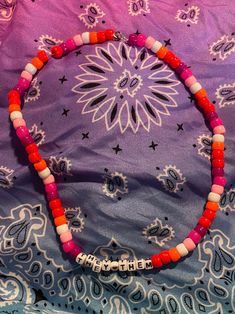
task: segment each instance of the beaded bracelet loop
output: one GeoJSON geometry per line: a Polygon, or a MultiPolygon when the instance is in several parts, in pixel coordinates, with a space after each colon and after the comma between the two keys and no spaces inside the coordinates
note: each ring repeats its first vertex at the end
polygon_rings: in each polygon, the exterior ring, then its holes
{"type": "Polygon", "coordinates": [[[60,200],[55,179],[47,165],[46,161],[40,155],[38,146],[30,134],[25,121],[21,112],[21,98],[29,87],[34,75],[43,68],[49,59],[49,55],[43,50],[39,51],[36,56],[27,64],[21,74],[17,85],[8,93],[9,111],[10,117],[19,139],[25,148],[29,160],[33,165],[38,174],[43,181],[47,198],[54,220],[56,231],[60,238],[64,252],[68,253],[77,263],[84,266],[91,267],[94,272],[107,271],[132,271],[146,269],[159,268],[169,263],[176,262],[193,250],[206,234],[208,229],[213,221],[219,208],[219,202],[225,186],[226,182],[224,175],[224,140],[225,128],[222,121],[216,112],[215,107],[208,98],[206,91],[196,79],[191,70],[174,53],[150,36],[146,38],[143,34],[131,34],[128,39],[120,32],[115,32],[111,29],[98,32],[86,32],[76,35],[64,42],[51,48],[51,54],[53,58],[61,58],[84,44],[100,44],[110,40],[123,41],[132,46],[145,47],[153,52],[157,58],[162,59],[169,67],[173,69],[196,99],[197,105],[202,110],[204,117],[208,122],[213,133],[212,142],[211,160],[212,166],[212,182],[211,191],[209,192],[203,213],[198,220],[194,229],[190,231],[186,238],[175,247],[168,250],[164,250],[147,258],[131,260],[122,260],[116,261],[104,260],[100,260],[92,254],[85,254],[82,248],[74,243],[71,231],[68,228],[68,222],[66,218],[64,209],[60,200]]]}

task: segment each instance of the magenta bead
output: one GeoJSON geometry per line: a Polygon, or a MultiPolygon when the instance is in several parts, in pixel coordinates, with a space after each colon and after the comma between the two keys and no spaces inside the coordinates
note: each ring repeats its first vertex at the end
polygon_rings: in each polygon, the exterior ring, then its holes
{"type": "Polygon", "coordinates": [[[49,201],[53,199],[59,198],[58,191],[57,190],[55,191],[47,192],[47,198],[49,201]]]}
{"type": "Polygon", "coordinates": [[[216,127],[216,126],[223,125],[223,121],[219,118],[216,118],[210,121],[210,125],[212,129],[216,127]]]}
{"type": "Polygon", "coordinates": [[[138,47],[142,47],[145,46],[146,38],[143,34],[139,34],[137,37],[137,41],[136,44],[138,47]]]}
{"type": "Polygon", "coordinates": [[[185,69],[186,71],[187,67],[183,62],[181,63],[180,64],[175,70],[175,71],[179,76],[185,69]]]}
{"type": "Polygon", "coordinates": [[[130,34],[129,37],[128,44],[131,46],[136,46],[137,44],[137,35],[135,34],[130,34]]]}
{"type": "Polygon", "coordinates": [[[57,191],[57,185],[54,183],[48,183],[50,184],[46,184],[45,187],[45,191],[48,193],[55,191],[57,191]]]}
{"type": "Polygon", "coordinates": [[[216,184],[224,187],[226,185],[227,181],[225,177],[223,176],[215,176],[213,179],[213,184],[216,184]]]}
{"type": "Polygon", "coordinates": [[[213,177],[220,176],[224,176],[224,168],[212,168],[212,175],[213,177]]]}
{"type": "Polygon", "coordinates": [[[194,230],[192,230],[188,235],[188,237],[192,239],[195,244],[199,243],[201,239],[201,235],[197,232],[194,230]]]}
{"type": "Polygon", "coordinates": [[[12,89],[15,90],[18,92],[20,92],[18,93],[22,96],[23,95],[25,91],[22,87],[22,86],[18,84],[12,89]]]}
{"type": "Polygon", "coordinates": [[[82,248],[78,246],[75,244],[75,246],[69,253],[71,257],[75,259],[76,258],[78,254],[82,252],[82,248]]]}
{"type": "Polygon", "coordinates": [[[69,51],[72,51],[76,49],[77,47],[75,41],[71,38],[66,41],[66,45],[69,51]]]}
{"type": "Polygon", "coordinates": [[[28,128],[24,126],[20,127],[19,126],[16,130],[16,133],[22,144],[25,146],[34,142],[34,140],[30,134],[28,128]]]}
{"type": "Polygon", "coordinates": [[[214,111],[210,112],[205,113],[205,116],[206,120],[210,122],[211,121],[216,118],[218,118],[218,114],[214,111]]]}
{"type": "Polygon", "coordinates": [[[30,85],[30,81],[29,81],[26,79],[21,77],[18,82],[18,85],[24,90],[28,89],[30,85]]]}
{"type": "Polygon", "coordinates": [[[68,253],[69,252],[73,249],[75,248],[75,244],[73,240],[69,240],[71,241],[68,241],[64,243],[63,242],[63,246],[62,244],[64,252],[68,253]]]}
{"type": "Polygon", "coordinates": [[[194,229],[197,233],[201,235],[201,237],[204,237],[206,234],[207,233],[207,229],[204,227],[198,224],[197,225],[194,229]]]}
{"type": "Polygon", "coordinates": [[[186,79],[193,75],[192,71],[188,68],[186,68],[180,75],[181,78],[183,78],[181,79],[185,81],[186,79]]]}
{"type": "Polygon", "coordinates": [[[66,42],[65,44],[64,42],[59,45],[62,49],[63,51],[63,56],[68,54],[69,52],[69,50],[66,44],[66,42]]]}

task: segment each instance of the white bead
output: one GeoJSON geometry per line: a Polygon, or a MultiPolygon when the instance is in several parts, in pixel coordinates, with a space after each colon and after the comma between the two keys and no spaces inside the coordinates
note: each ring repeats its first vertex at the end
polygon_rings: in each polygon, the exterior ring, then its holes
{"type": "Polygon", "coordinates": [[[104,260],[100,263],[103,264],[101,266],[102,270],[107,271],[109,271],[111,268],[111,261],[109,260],[104,260]]]}
{"type": "Polygon", "coordinates": [[[214,192],[210,192],[208,195],[208,200],[214,202],[218,203],[220,200],[220,195],[214,192]]]}
{"type": "Polygon", "coordinates": [[[224,136],[221,134],[215,134],[214,136],[213,134],[212,141],[215,142],[224,142],[224,136]]]}
{"type": "Polygon", "coordinates": [[[23,116],[21,112],[19,111],[14,111],[10,113],[10,119],[12,122],[16,119],[19,118],[23,118],[23,116]]]}
{"type": "Polygon", "coordinates": [[[78,254],[76,258],[76,262],[81,265],[82,265],[86,262],[87,256],[85,253],[82,252],[78,254]]]}
{"type": "Polygon", "coordinates": [[[135,271],[137,266],[136,261],[137,260],[129,260],[128,263],[128,271],[135,271]]]}
{"type": "Polygon", "coordinates": [[[94,263],[97,259],[94,255],[89,254],[86,259],[86,263],[85,261],[84,266],[92,267],[94,263]]]}
{"type": "Polygon", "coordinates": [[[126,260],[119,260],[119,264],[118,268],[119,266],[119,271],[127,271],[128,267],[128,261],[126,260]]]}
{"type": "Polygon", "coordinates": [[[50,169],[47,167],[43,170],[38,172],[38,174],[40,177],[40,178],[44,179],[48,177],[51,173],[50,169]]]}
{"type": "Polygon", "coordinates": [[[119,269],[119,262],[117,261],[112,261],[111,264],[110,269],[111,267],[111,270],[115,271],[119,269]]]}
{"type": "Polygon", "coordinates": [[[136,268],[139,269],[145,269],[145,260],[143,259],[138,259],[136,262],[136,268]]]}
{"type": "Polygon", "coordinates": [[[58,235],[62,235],[61,234],[66,232],[69,231],[68,226],[67,224],[62,224],[64,225],[57,226],[56,229],[58,235]]]}
{"type": "Polygon", "coordinates": [[[152,269],[153,267],[151,259],[145,259],[145,269],[152,269]]]}
{"type": "Polygon", "coordinates": [[[95,272],[101,272],[101,266],[102,264],[100,260],[96,259],[92,267],[92,270],[95,272]]]}
{"type": "Polygon", "coordinates": [[[34,75],[37,71],[37,69],[33,64],[29,63],[25,66],[25,71],[27,71],[31,74],[34,75]]]}
{"type": "Polygon", "coordinates": [[[177,245],[176,248],[177,249],[179,253],[182,257],[187,255],[188,254],[188,250],[187,249],[183,243],[181,243],[177,245]]]}
{"type": "Polygon", "coordinates": [[[190,86],[190,90],[192,94],[193,94],[197,93],[201,88],[202,90],[202,87],[200,83],[196,82],[190,86]]]}
{"type": "Polygon", "coordinates": [[[162,43],[156,40],[152,47],[151,46],[151,51],[155,53],[162,47],[162,43]]]}
{"type": "Polygon", "coordinates": [[[83,43],[85,44],[89,44],[90,43],[89,32],[83,32],[81,35],[83,43]]]}

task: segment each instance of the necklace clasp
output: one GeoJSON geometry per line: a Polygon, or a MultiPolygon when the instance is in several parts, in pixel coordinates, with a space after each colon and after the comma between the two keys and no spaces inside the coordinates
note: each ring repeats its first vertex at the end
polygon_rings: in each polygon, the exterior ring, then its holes
{"type": "Polygon", "coordinates": [[[116,31],[116,33],[115,31],[113,37],[115,41],[121,41],[126,43],[128,42],[128,38],[124,35],[126,34],[121,33],[120,31],[116,31]]]}

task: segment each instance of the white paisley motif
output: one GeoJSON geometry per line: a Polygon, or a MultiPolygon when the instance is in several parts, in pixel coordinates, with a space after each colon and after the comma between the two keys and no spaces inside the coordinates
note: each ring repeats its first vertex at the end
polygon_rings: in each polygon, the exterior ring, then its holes
{"type": "Polygon", "coordinates": [[[93,28],[99,23],[99,19],[101,19],[105,14],[96,3],[89,3],[84,10],[85,12],[80,14],[79,17],[79,18],[85,25],[88,29],[92,29],[93,28]]]}

